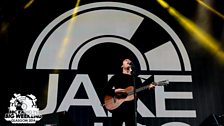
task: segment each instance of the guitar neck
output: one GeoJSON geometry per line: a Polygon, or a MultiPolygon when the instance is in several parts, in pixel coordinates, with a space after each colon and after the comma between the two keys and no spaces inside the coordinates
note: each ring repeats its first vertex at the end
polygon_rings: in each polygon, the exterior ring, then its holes
{"type": "MultiPolygon", "coordinates": [[[[169,84],[169,81],[167,80],[163,80],[165,81],[160,81],[156,83],[157,82],[150,83],[156,86],[163,86],[169,84]]],[[[137,88],[135,92],[137,93],[146,89],[148,89],[148,87],[150,84],[144,86],[143,87],[137,88]]],[[[134,91],[131,91],[127,92],[128,95],[130,95],[134,94],[134,91]]]]}
{"type": "MultiPolygon", "coordinates": [[[[144,90],[148,89],[148,85],[141,87],[136,89],[135,92],[137,93],[144,90]]],[[[130,91],[126,93],[128,93],[128,95],[130,95],[134,94],[134,91],[130,91]]]]}

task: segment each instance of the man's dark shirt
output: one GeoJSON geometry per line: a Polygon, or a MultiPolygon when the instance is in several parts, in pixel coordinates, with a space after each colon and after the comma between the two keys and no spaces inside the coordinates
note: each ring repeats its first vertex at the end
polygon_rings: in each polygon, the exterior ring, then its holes
{"type": "MultiPolygon", "coordinates": [[[[137,77],[133,78],[135,76],[131,75],[125,74],[120,73],[122,74],[117,74],[111,77],[111,79],[109,81],[107,86],[106,87],[105,91],[105,95],[109,95],[113,96],[114,94],[114,89],[116,89],[120,88],[124,89],[130,86],[134,86],[134,84],[137,90],[137,88],[142,86],[142,82],[141,82],[140,78],[137,77]]],[[[129,112],[129,114],[132,110],[134,112],[135,108],[134,110],[135,105],[134,104],[134,100],[130,100],[132,101],[126,101],[122,103],[119,107],[111,111],[112,113],[129,112]]]]}

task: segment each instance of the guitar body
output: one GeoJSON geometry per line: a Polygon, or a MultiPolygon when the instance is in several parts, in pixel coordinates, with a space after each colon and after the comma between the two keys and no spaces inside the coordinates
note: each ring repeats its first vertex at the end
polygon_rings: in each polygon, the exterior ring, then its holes
{"type": "MultiPolygon", "coordinates": [[[[127,95],[127,97],[123,98],[118,98],[114,96],[112,96],[106,95],[104,98],[104,104],[105,102],[104,107],[105,105],[106,109],[111,110],[113,110],[117,108],[123,103],[127,101],[130,101],[134,99],[134,95],[133,94],[131,95],[127,95]]],[[[126,93],[134,91],[134,87],[132,86],[130,86],[124,89],[121,89],[117,92],[114,93],[122,92],[126,93]]]]}
{"type": "Polygon", "coordinates": [[[103,107],[104,105],[107,110],[113,110],[117,108],[123,103],[127,101],[135,100],[134,99],[134,93],[136,93],[137,93],[146,89],[149,89],[149,87],[151,84],[155,86],[163,86],[169,84],[169,81],[167,80],[163,80],[165,81],[156,82],[158,83],[154,82],[148,85],[146,85],[135,90],[135,92],[134,91],[134,87],[132,86],[128,86],[127,88],[123,89],[119,88],[121,89],[116,89],[115,94],[115,96],[110,96],[108,95],[104,96],[104,102],[103,107]]]}

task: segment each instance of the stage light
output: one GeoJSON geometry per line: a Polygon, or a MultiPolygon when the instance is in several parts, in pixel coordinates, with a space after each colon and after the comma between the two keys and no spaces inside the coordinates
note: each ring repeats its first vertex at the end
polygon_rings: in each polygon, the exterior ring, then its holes
{"type": "Polygon", "coordinates": [[[31,5],[34,1],[35,0],[30,0],[24,7],[24,9],[26,9],[31,6],[31,5]]]}
{"type": "Polygon", "coordinates": [[[0,34],[5,33],[7,30],[9,26],[9,23],[5,22],[2,22],[0,25],[1,26],[0,29],[0,34]]]}
{"type": "Polygon", "coordinates": [[[69,23],[68,28],[66,32],[65,36],[62,43],[62,47],[60,51],[59,52],[58,56],[60,57],[58,58],[62,58],[64,55],[65,50],[67,45],[68,45],[71,33],[73,27],[71,26],[73,26],[76,19],[76,17],[78,9],[80,2],[80,0],[77,0],[76,4],[73,11],[72,18],[69,23]]]}
{"type": "Polygon", "coordinates": [[[224,15],[219,12],[211,7],[207,4],[201,0],[195,0],[201,5],[215,14],[221,18],[224,19],[224,15]]]}
{"type": "Polygon", "coordinates": [[[217,57],[217,59],[223,63],[224,63],[224,53],[222,49],[221,48],[218,43],[220,43],[213,37],[209,34],[204,31],[193,22],[189,19],[184,16],[175,9],[172,7],[167,3],[163,0],[157,0],[158,3],[168,11],[170,15],[172,15],[185,30],[202,46],[208,50],[215,56],[217,57]]]}
{"type": "Polygon", "coordinates": [[[167,3],[163,0],[157,0],[157,1],[161,6],[165,8],[169,8],[169,4],[167,3]]]}

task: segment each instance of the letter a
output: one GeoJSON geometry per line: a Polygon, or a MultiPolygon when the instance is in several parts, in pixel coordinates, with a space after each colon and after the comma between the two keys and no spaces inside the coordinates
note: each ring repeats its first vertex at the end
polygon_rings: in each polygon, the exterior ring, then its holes
{"type": "Polygon", "coordinates": [[[71,105],[76,106],[92,106],[93,109],[97,117],[106,117],[106,114],[102,106],[101,105],[100,101],[91,82],[88,75],[82,74],[77,74],[72,83],[60,106],[58,109],[58,112],[64,111],[68,111],[68,110],[71,105]],[[77,92],[81,84],[83,84],[89,99],[74,99],[75,95],[77,92]]]}

